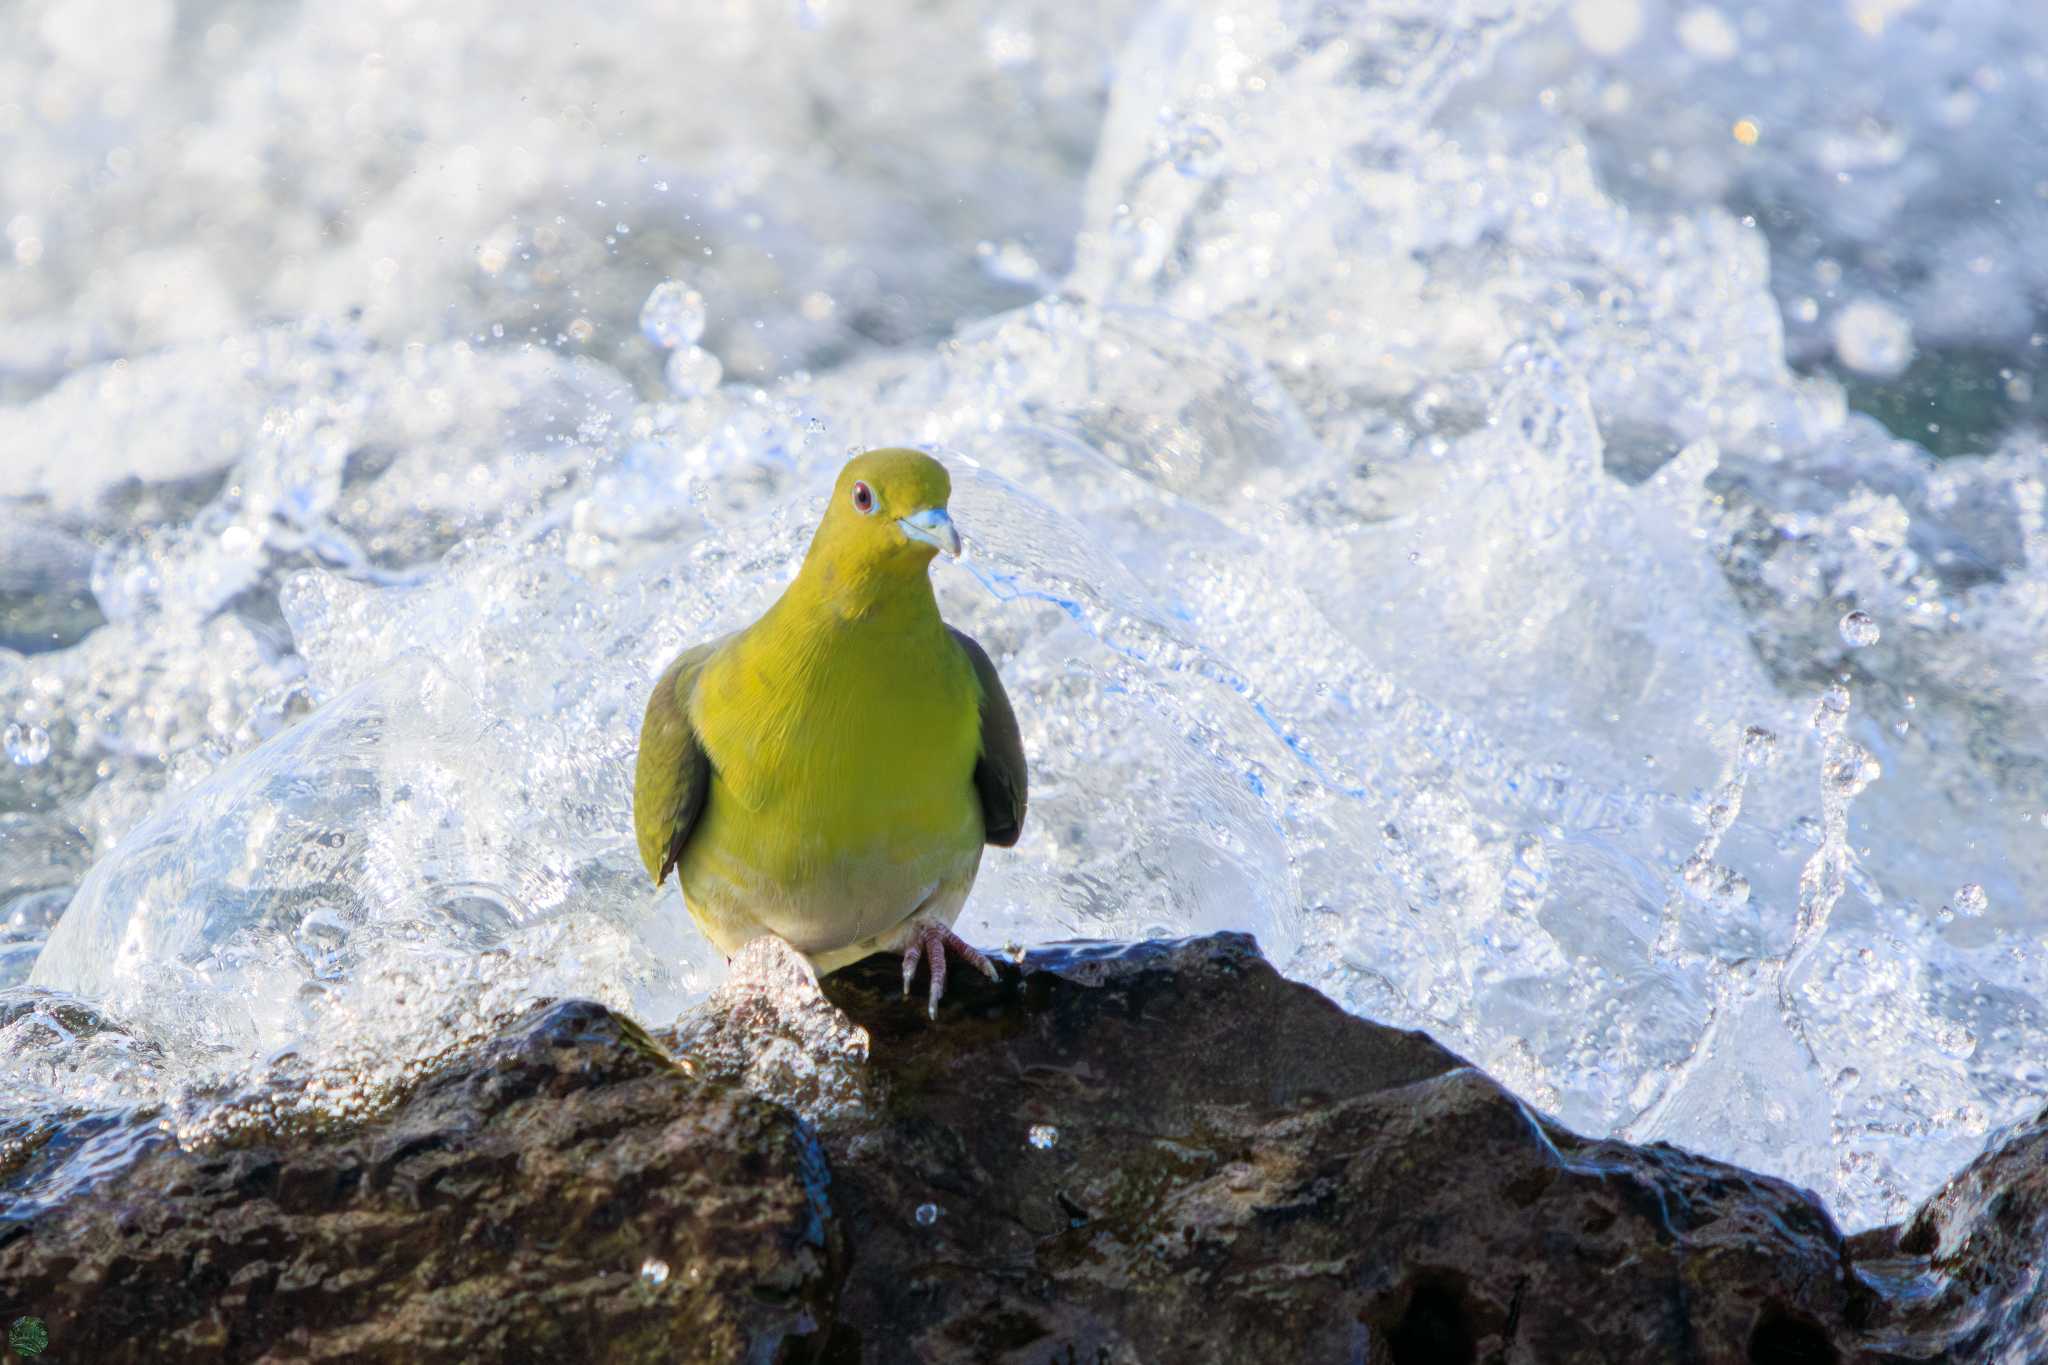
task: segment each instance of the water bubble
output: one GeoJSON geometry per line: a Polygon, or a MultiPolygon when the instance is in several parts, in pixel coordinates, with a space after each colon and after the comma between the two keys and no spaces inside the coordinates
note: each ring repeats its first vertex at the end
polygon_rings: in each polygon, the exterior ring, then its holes
{"type": "Polygon", "coordinates": [[[1845,366],[1860,373],[1879,378],[1895,377],[1906,369],[1915,354],[1911,323],[1887,304],[1865,298],[1849,304],[1835,317],[1833,336],[1836,353],[1845,366]]]}
{"type": "Polygon", "coordinates": [[[1819,702],[1822,708],[1835,715],[1845,715],[1850,708],[1851,700],[1849,690],[1839,684],[1832,684],[1820,694],[1819,702]]]}
{"type": "Polygon", "coordinates": [[[1687,10],[1679,19],[1676,32],[1682,44],[1694,55],[1708,62],[1722,62],[1733,58],[1740,50],[1740,37],[1734,25],[1720,9],[1710,5],[1700,5],[1687,10]]]}
{"type": "Polygon", "coordinates": [[[1869,750],[1852,741],[1843,740],[1831,746],[1823,764],[1823,777],[1828,786],[1844,797],[1853,797],[1882,775],[1881,766],[1869,750]]]}
{"type": "Polygon", "coordinates": [[[1751,893],[1750,883],[1740,873],[1695,854],[1683,867],[1682,874],[1688,888],[1702,900],[1721,910],[1736,910],[1747,903],[1751,893]]]}
{"type": "Polygon", "coordinates": [[[1027,1140],[1032,1147],[1039,1150],[1049,1150],[1059,1142],[1059,1130],[1055,1126],[1047,1124],[1035,1124],[1028,1129],[1027,1140]]]}
{"type": "Polygon", "coordinates": [[[665,379],[677,397],[687,399],[701,397],[716,389],[723,376],[722,364],[714,355],[694,345],[672,351],[665,366],[665,379]]]}
{"type": "Polygon", "coordinates": [[[1503,887],[1505,907],[1520,914],[1531,915],[1538,913],[1548,896],[1551,882],[1547,848],[1542,839],[1534,835],[1524,835],[1516,840],[1513,858],[1508,868],[1503,887]]]}
{"type": "Polygon", "coordinates": [[[1988,907],[1988,898],[1982,886],[1976,883],[1970,883],[1962,886],[1955,891],[1952,899],[1956,910],[1965,915],[1973,916],[1982,914],[1988,907]]]}
{"type": "Polygon", "coordinates": [[[1001,242],[983,241],[977,243],[976,253],[985,274],[998,282],[1028,286],[1044,283],[1043,267],[1034,255],[1022,244],[1011,239],[1001,242]]]}
{"type": "Polygon", "coordinates": [[[40,726],[16,721],[6,727],[4,739],[5,753],[16,767],[33,767],[43,762],[50,754],[51,744],[49,733],[40,726]]]}
{"type": "Polygon", "coordinates": [[[649,1287],[658,1289],[666,1283],[671,1273],[669,1265],[663,1260],[649,1256],[643,1263],[639,1271],[639,1278],[649,1287]]]}
{"type": "Polygon", "coordinates": [[[705,330],[706,312],[703,297],[677,280],[669,279],[662,282],[650,292],[640,312],[639,323],[643,334],[655,345],[670,349],[695,346],[705,330]]]}
{"type": "Polygon", "coordinates": [[[1741,760],[1748,768],[1766,768],[1775,760],[1778,742],[1777,737],[1772,731],[1760,726],[1749,726],[1744,730],[1741,746],[1741,760]]]}
{"type": "Polygon", "coordinates": [[[1191,179],[1211,179],[1223,170],[1223,142],[1215,130],[1200,120],[1181,116],[1169,116],[1162,120],[1162,130],[1159,144],[1161,153],[1181,175],[1191,179]]]}
{"type": "Polygon", "coordinates": [[[996,21],[989,24],[983,30],[984,52],[990,64],[999,69],[1011,69],[1026,65],[1037,56],[1037,37],[1028,27],[996,21]]]}
{"type": "Polygon", "coordinates": [[[339,912],[328,908],[318,908],[306,915],[292,936],[292,944],[316,979],[328,980],[340,979],[344,964],[343,952],[349,936],[349,924],[339,912]]]}
{"type": "Polygon", "coordinates": [[[1844,642],[1853,648],[1863,648],[1876,643],[1880,637],[1880,627],[1870,615],[1860,610],[1852,610],[1840,618],[1839,631],[1844,642]]]}
{"type": "Polygon", "coordinates": [[[920,1226],[930,1227],[936,1223],[941,1211],[935,1203],[924,1203],[917,1207],[914,1214],[915,1220],[920,1226]]]}
{"type": "Polygon", "coordinates": [[[1854,1067],[1844,1067],[1838,1073],[1835,1079],[1835,1088],[1842,1093],[1852,1092],[1860,1083],[1862,1078],[1859,1070],[1854,1067]]]}

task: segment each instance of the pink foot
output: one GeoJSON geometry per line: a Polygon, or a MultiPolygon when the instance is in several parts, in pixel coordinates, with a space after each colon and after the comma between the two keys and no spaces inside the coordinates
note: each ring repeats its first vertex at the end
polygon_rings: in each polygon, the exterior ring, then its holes
{"type": "Polygon", "coordinates": [[[959,937],[949,928],[936,922],[926,921],[915,925],[903,955],[903,984],[905,998],[909,995],[920,959],[928,960],[930,981],[928,1016],[935,1021],[939,1004],[944,992],[947,969],[947,954],[949,950],[980,970],[993,981],[999,980],[998,972],[986,956],[959,937]]]}

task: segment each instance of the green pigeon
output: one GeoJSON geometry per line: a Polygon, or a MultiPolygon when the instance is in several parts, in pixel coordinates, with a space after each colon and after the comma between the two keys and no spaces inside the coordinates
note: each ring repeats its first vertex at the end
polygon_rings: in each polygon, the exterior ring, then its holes
{"type": "Polygon", "coordinates": [[[940,616],[927,569],[936,554],[957,555],[961,545],[947,509],[951,482],[944,465],[918,450],[882,449],[861,454],[845,465],[798,574],[752,626],[684,650],[662,673],[647,704],[637,757],[634,820],[641,859],[657,886],[675,869],[688,910],[708,938],[728,955],[764,933],[784,939],[823,975],[878,951],[902,953],[906,995],[921,960],[929,964],[929,1011],[935,1019],[950,951],[993,977],[992,964],[952,931],[977,874],[985,844],[1012,847],[1020,837],[1027,797],[1026,765],[1015,715],[988,653],[940,616]]]}

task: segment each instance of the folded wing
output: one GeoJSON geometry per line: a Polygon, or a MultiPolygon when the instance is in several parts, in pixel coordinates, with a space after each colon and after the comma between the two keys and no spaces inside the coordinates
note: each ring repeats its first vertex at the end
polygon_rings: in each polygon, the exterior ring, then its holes
{"type": "Polygon", "coordinates": [[[986,843],[1001,847],[1014,847],[1020,836],[1027,803],[1026,765],[1016,718],[993,662],[979,644],[964,632],[948,627],[971,661],[980,687],[981,746],[973,777],[983,811],[986,843]]]}
{"type": "Polygon", "coordinates": [[[723,639],[697,644],[677,657],[662,674],[648,702],[641,732],[635,779],[634,820],[639,852],[651,878],[658,886],[676,866],[702,812],[711,777],[710,761],[689,720],[689,700],[704,666],[723,639]]]}

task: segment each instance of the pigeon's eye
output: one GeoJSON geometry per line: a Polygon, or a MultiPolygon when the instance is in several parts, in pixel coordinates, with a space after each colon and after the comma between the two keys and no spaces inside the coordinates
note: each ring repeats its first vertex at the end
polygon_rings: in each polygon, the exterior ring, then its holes
{"type": "Polygon", "coordinates": [[[862,513],[870,515],[874,512],[876,503],[872,490],[865,482],[857,481],[852,485],[851,496],[853,506],[862,513]]]}

